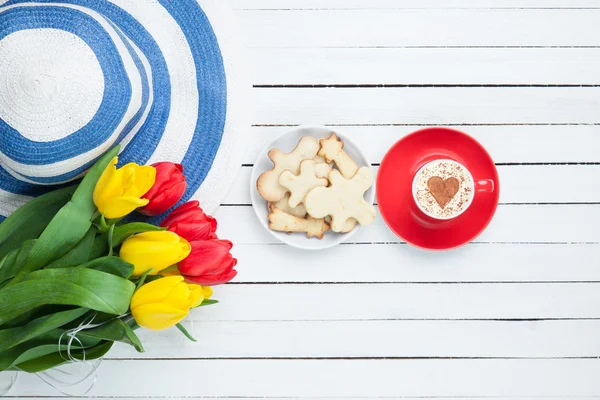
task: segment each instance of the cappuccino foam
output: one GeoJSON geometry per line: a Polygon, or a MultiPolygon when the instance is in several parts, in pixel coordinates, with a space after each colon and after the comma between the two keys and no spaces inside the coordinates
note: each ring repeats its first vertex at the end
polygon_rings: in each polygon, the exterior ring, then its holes
{"type": "Polygon", "coordinates": [[[469,206],[472,201],[474,193],[474,184],[471,176],[464,166],[454,161],[448,160],[436,160],[425,165],[420,171],[415,179],[414,187],[413,188],[415,200],[422,211],[435,218],[444,219],[450,219],[460,214],[469,206]],[[432,189],[439,190],[440,180],[436,178],[441,178],[447,186],[446,192],[442,193],[436,192],[432,194],[432,189]],[[459,184],[456,191],[455,182],[452,178],[456,179],[459,184]],[[432,182],[439,184],[433,187],[432,182]]]}

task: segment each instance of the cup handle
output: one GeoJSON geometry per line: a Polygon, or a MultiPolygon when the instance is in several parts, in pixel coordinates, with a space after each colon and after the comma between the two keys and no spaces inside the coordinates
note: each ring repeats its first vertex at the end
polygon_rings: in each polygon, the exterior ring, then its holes
{"type": "Polygon", "coordinates": [[[495,188],[495,184],[493,180],[487,179],[481,179],[475,181],[475,188],[476,192],[494,192],[495,188]]]}

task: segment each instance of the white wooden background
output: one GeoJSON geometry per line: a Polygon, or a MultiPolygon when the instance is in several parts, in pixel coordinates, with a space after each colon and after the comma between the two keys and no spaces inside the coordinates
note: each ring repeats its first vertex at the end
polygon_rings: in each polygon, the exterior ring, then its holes
{"type": "MultiPolygon", "coordinates": [[[[255,111],[249,148],[236,186],[217,215],[220,236],[234,241],[240,274],[234,283],[215,289],[221,304],[196,311],[192,328],[200,343],[189,343],[175,330],[141,334],[148,352],[141,355],[119,345],[100,366],[98,383],[89,395],[95,398],[311,398],[549,398],[600,397],[600,25],[600,0],[233,0],[250,49],[255,111]],[[502,186],[501,201],[494,223],[472,244],[453,252],[429,253],[412,248],[396,239],[380,218],[346,244],[326,252],[306,253],[280,245],[259,225],[249,204],[248,181],[257,152],[273,137],[302,122],[335,126],[355,140],[376,164],[395,140],[424,126],[447,125],[469,133],[487,147],[497,163],[502,186]]],[[[60,395],[33,376],[22,376],[11,394],[21,397],[52,397],[60,395]]]]}

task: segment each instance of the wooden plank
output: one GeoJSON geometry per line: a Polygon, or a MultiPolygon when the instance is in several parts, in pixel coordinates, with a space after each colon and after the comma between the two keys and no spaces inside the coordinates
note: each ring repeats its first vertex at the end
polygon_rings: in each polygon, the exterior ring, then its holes
{"type": "Polygon", "coordinates": [[[367,323],[374,320],[425,319],[517,319],[600,318],[600,309],[596,306],[600,300],[600,283],[511,283],[425,284],[405,284],[233,284],[215,287],[214,298],[222,300],[218,305],[200,308],[191,315],[195,322],[208,321],[338,321],[357,320],[367,323]]]}
{"type": "MultiPolygon", "coordinates": [[[[98,384],[88,395],[92,397],[112,397],[116,396],[145,398],[150,397],[270,397],[279,399],[292,397],[331,398],[423,397],[490,396],[498,397],[535,396],[553,396],[565,398],[580,396],[598,396],[600,392],[600,360],[588,359],[536,360],[377,360],[184,360],[155,362],[149,361],[104,361],[98,370],[100,382],[128,382],[120,385],[98,384]]],[[[19,381],[19,396],[39,396],[47,394],[50,390],[34,375],[21,374],[19,381]]]]}
{"type": "Polygon", "coordinates": [[[354,85],[377,84],[550,84],[599,84],[600,80],[597,72],[600,67],[600,48],[332,48],[252,48],[249,53],[253,62],[252,81],[255,85],[316,85],[323,84],[354,85]]]}
{"type": "Polygon", "coordinates": [[[596,339],[600,333],[600,320],[564,320],[560,321],[507,322],[503,321],[368,321],[354,321],[218,322],[198,322],[186,325],[198,342],[191,342],[175,328],[160,333],[144,330],[138,332],[146,351],[138,354],[131,346],[120,344],[108,355],[108,359],[137,358],[184,359],[193,358],[355,358],[374,357],[385,358],[563,358],[600,356],[600,342],[596,339]]]}
{"type": "MultiPolygon", "coordinates": [[[[568,162],[600,162],[600,155],[597,142],[600,138],[600,125],[574,125],[564,126],[542,125],[509,125],[503,126],[469,125],[452,127],[471,135],[484,145],[497,163],[545,163],[568,162]]],[[[371,162],[379,163],[387,151],[396,141],[410,133],[425,127],[423,126],[337,126],[331,127],[343,133],[359,146],[371,162]]],[[[251,136],[244,160],[244,164],[253,164],[263,148],[276,137],[293,128],[289,126],[255,126],[248,132],[251,136]]]]}
{"type": "Polygon", "coordinates": [[[521,282],[600,281],[600,270],[597,266],[598,245],[471,244],[459,250],[448,252],[425,252],[406,245],[386,244],[343,245],[327,250],[326,254],[319,252],[308,252],[284,246],[264,245],[242,245],[235,243],[233,253],[239,260],[238,275],[235,282],[402,282],[521,282]]]}
{"type": "MultiPolygon", "coordinates": [[[[585,202],[600,202],[600,165],[519,165],[515,166],[499,166],[498,169],[501,186],[500,191],[500,202],[505,204],[526,203],[562,203],[585,202]]],[[[243,167],[223,204],[228,205],[247,205],[251,204],[248,187],[248,183],[251,179],[252,167],[243,167]]],[[[375,174],[380,167],[374,167],[375,174]]]]}
{"type": "MultiPolygon", "coordinates": [[[[458,397],[455,396],[451,397],[436,397],[437,400],[489,400],[489,397],[458,397]]],[[[219,396],[218,399],[229,400],[256,400],[256,397],[252,397],[236,396],[232,397],[226,396],[219,396]]],[[[494,400],[531,400],[531,397],[500,397],[494,396],[494,400]]],[[[409,397],[401,396],[393,397],[387,396],[386,399],[419,400],[423,400],[423,397],[409,397]]],[[[294,399],[327,400],[331,400],[331,397],[294,397],[294,399]]],[[[128,400],[139,399],[139,397],[131,397],[111,396],[111,398],[122,400],[128,400]]],[[[535,396],[536,400],[556,400],[556,397],[543,397],[535,396]]],[[[578,399],[585,400],[596,400],[596,397],[582,396],[578,396],[578,399]]],[[[52,397],[44,396],[44,399],[51,400],[64,400],[64,397],[52,397]]],[[[199,396],[187,396],[186,399],[205,399],[205,396],[197,395],[199,396]]],[[[172,397],[153,396],[152,399],[172,399],[172,397]]],[[[7,399],[24,399],[24,397],[4,397],[7,399]]],[[[260,396],[261,399],[275,399],[272,397],[260,396]]],[[[103,397],[86,396],[86,398],[94,399],[103,397]]],[[[369,397],[362,397],[362,399],[369,399],[369,397]]],[[[280,397],[275,397],[276,399],[280,400],[280,397]]]]}
{"type": "Polygon", "coordinates": [[[247,10],[238,12],[239,18],[248,35],[249,47],[392,47],[457,46],[462,47],[485,46],[600,46],[597,21],[600,16],[600,9],[479,9],[475,10],[453,9],[440,10],[434,9],[379,9],[336,10],[323,9],[319,10],[247,10]]]}
{"type": "MultiPolygon", "coordinates": [[[[489,400],[489,397],[458,397],[455,396],[451,397],[436,397],[437,400],[489,400]]],[[[256,400],[256,397],[233,396],[219,396],[218,399],[229,400],[256,400]]],[[[494,396],[494,400],[531,400],[531,397],[500,397],[494,396]]],[[[393,397],[387,396],[386,399],[419,400],[423,400],[423,397],[407,397],[403,396],[399,397],[393,397]]],[[[331,399],[326,397],[294,397],[294,399],[320,400],[331,399]]],[[[133,397],[111,396],[112,399],[129,400],[139,399],[139,397],[133,397]]],[[[556,397],[542,397],[536,396],[535,400],[556,400],[556,397]]],[[[64,397],[54,397],[44,396],[44,399],[49,400],[64,400],[64,397]]],[[[205,399],[205,396],[197,395],[199,396],[186,396],[186,399],[205,399]]],[[[173,399],[169,396],[153,396],[152,399],[173,399]]],[[[578,399],[584,400],[589,399],[596,399],[596,397],[578,396],[578,399]]],[[[23,399],[23,397],[3,397],[3,399],[12,400],[23,399]]],[[[102,397],[86,396],[86,398],[93,399],[103,398],[102,397]]],[[[273,399],[273,397],[261,396],[260,399],[273,399]]],[[[369,399],[369,397],[361,397],[364,399],[369,399]]],[[[274,398],[281,400],[279,396],[274,398]]]]}
{"type": "Polygon", "coordinates": [[[566,2],[559,0],[436,0],[421,0],[417,2],[408,0],[281,0],[231,0],[231,4],[234,9],[241,10],[261,9],[280,10],[319,9],[427,9],[443,9],[462,8],[471,9],[490,8],[494,9],[513,8],[599,8],[597,0],[573,0],[566,2]]]}
{"type": "MultiPolygon", "coordinates": [[[[582,243],[598,243],[600,239],[600,233],[595,225],[589,221],[600,221],[600,205],[533,205],[519,206],[509,205],[499,207],[493,221],[483,234],[474,241],[482,243],[500,242],[513,243],[582,243]]],[[[255,244],[280,243],[261,225],[256,223],[256,215],[250,206],[241,206],[239,207],[221,207],[215,215],[219,222],[219,236],[231,240],[238,245],[245,244],[255,244]]],[[[351,238],[351,243],[371,243],[375,242],[396,243],[401,242],[388,228],[380,216],[372,224],[363,228],[351,238]]]]}
{"type": "Polygon", "coordinates": [[[600,312],[596,306],[600,296],[597,283],[524,284],[356,284],[334,285],[230,285],[216,288],[215,297],[223,300],[218,306],[201,309],[192,316],[195,321],[310,321],[333,320],[360,320],[365,321],[397,319],[517,319],[562,318],[599,318],[600,312]]]}
{"type": "MultiPolygon", "coordinates": [[[[455,396],[451,397],[439,397],[438,395],[437,400],[489,400],[491,397],[475,397],[471,396],[467,397],[459,397],[455,396]]],[[[234,396],[235,397],[225,396],[219,396],[218,399],[229,400],[256,400],[256,397],[234,396]]],[[[493,396],[494,400],[531,400],[531,397],[503,397],[493,396]]],[[[386,399],[419,400],[423,400],[425,397],[411,397],[399,396],[393,397],[387,396],[386,399]]],[[[331,400],[331,397],[294,397],[294,399],[327,400],[331,400]]],[[[129,400],[140,399],[140,397],[133,397],[111,396],[111,398],[122,400],[129,400]]],[[[578,396],[578,400],[596,400],[598,397],[582,396],[578,396]]],[[[535,400],[556,400],[556,397],[542,397],[536,396],[535,400]]],[[[204,399],[207,397],[200,395],[194,396],[186,396],[186,399],[204,399]]],[[[51,400],[64,400],[64,397],[54,397],[44,396],[44,399],[51,400]]],[[[152,399],[173,399],[169,396],[153,396],[152,399]]],[[[9,400],[26,399],[28,397],[2,397],[9,400]]],[[[282,399],[279,397],[275,397],[261,396],[260,399],[282,399]]],[[[85,397],[91,399],[103,398],[104,397],[89,396],[85,397]]],[[[362,397],[362,399],[371,399],[368,397],[362,397]]],[[[30,398],[35,400],[35,397],[30,398]]],[[[376,397],[380,399],[382,397],[376,397]]]]}
{"type": "Polygon", "coordinates": [[[255,125],[292,124],[438,124],[516,124],[581,123],[592,124],[600,121],[597,111],[600,107],[600,88],[590,87],[581,88],[565,87],[522,87],[518,88],[502,87],[469,88],[461,87],[412,88],[282,88],[278,89],[262,88],[254,90],[255,109],[253,121],[255,125]]]}

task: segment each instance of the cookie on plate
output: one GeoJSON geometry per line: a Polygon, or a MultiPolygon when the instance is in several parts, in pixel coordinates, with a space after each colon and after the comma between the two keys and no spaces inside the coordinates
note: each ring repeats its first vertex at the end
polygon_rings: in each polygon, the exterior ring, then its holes
{"type": "Polygon", "coordinates": [[[311,217],[305,218],[299,218],[292,215],[288,214],[273,206],[270,206],[270,214],[268,215],[269,223],[269,229],[277,231],[288,232],[299,232],[306,233],[308,238],[315,237],[322,239],[324,235],[324,233],[330,229],[329,225],[322,219],[316,219],[311,217]]]}
{"type": "Polygon", "coordinates": [[[260,175],[257,181],[257,188],[258,192],[262,198],[269,202],[276,202],[282,199],[289,190],[280,185],[279,179],[283,171],[288,170],[295,174],[299,173],[301,162],[306,159],[311,159],[316,156],[320,148],[319,142],[314,137],[306,136],[301,139],[294,150],[289,153],[285,153],[278,149],[273,149],[269,151],[268,156],[274,165],[273,169],[265,172],[260,175]]]}
{"type": "Polygon", "coordinates": [[[316,163],[311,159],[301,161],[300,168],[300,173],[297,175],[288,170],[282,173],[279,180],[280,185],[290,191],[289,203],[289,207],[293,208],[296,207],[303,202],[306,195],[310,190],[320,186],[326,187],[329,183],[328,179],[324,178],[317,178],[316,173],[316,163]]]}
{"type": "Polygon", "coordinates": [[[364,193],[374,184],[374,176],[372,171],[367,167],[361,167],[351,180],[346,179],[341,175],[340,171],[334,170],[330,171],[329,179],[331,183],[331,187],[318,187],[311,190],[307,195],[304,201],[308,214],[315,218],[323,218],[329,215],[331,216],[331,229],[335,232],[342,232],[348,219],[353,218],[357,220],[361,225],[367,225],[373,222],[376,212],[374,207],[364,200],[364,193]]]}

